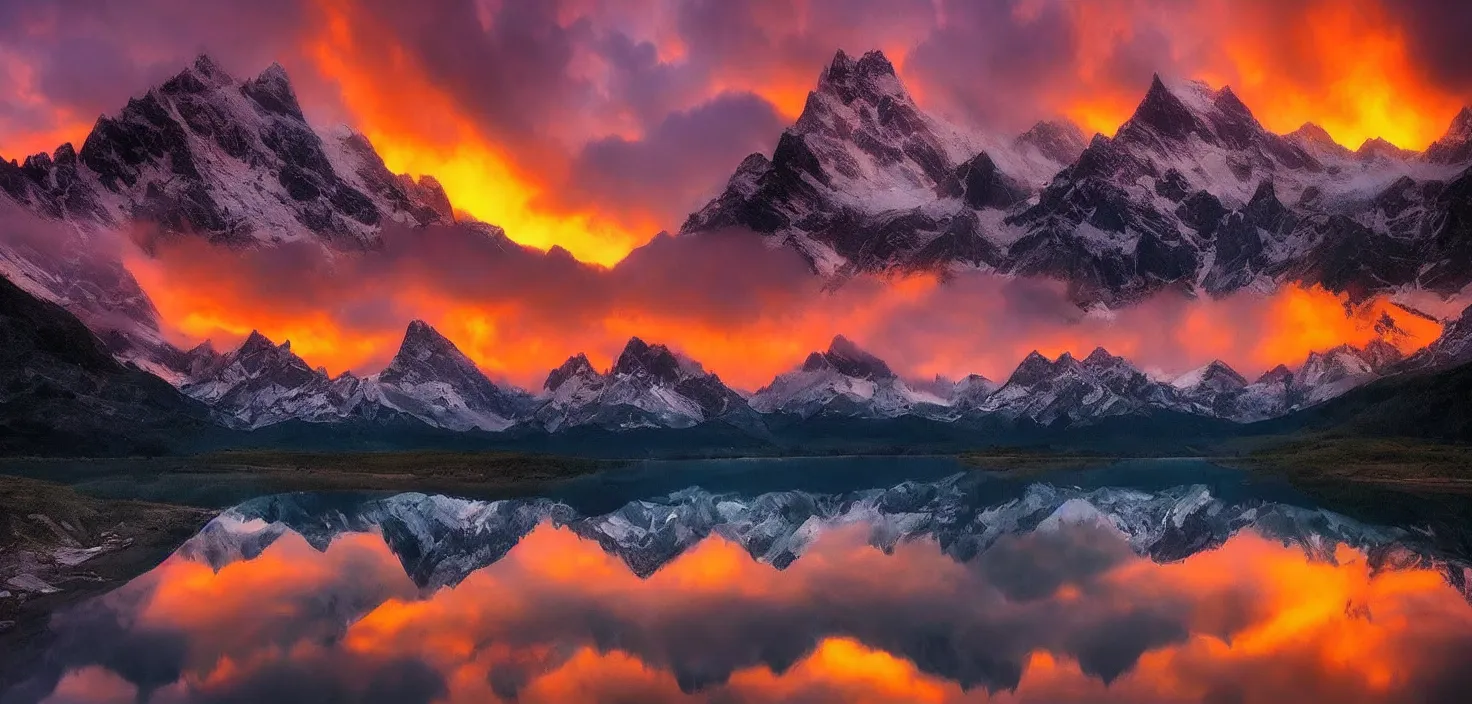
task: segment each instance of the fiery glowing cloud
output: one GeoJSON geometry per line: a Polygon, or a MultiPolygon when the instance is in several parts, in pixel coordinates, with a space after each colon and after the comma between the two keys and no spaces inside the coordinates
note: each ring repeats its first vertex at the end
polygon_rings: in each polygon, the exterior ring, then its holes
{"type": "Polygon", "coordinates": [[[1458,37],[1440,30],[1458,23],[1462,10],[1427,0],[1286,0],[1082,3],[1030,0],[989,3],[937,3],[930,0],[839,0],[695,2],[664,0],[436,2],[411,6],[348,0],[271,0],[264,4],[202,5],[171,0],[147,0],[120,14],[89,5],[28,4],[0,14],[0,89],[13,99],[0,113],[0,148],[10,159],[83,139],[94,115],[111,110],[186,64],[202,46],[242,76],[278,59],[291,71],[310,118],[324,126],[344,121],[368,135],[394,170],[436,176],[460,210],[504,228],[515,241],[545,249],[559,245],[582,260],[610,266],[715,193],[746,152],[772,149],[782,125],[792,121],[834,50],[884,49],[922,105],[982,130],[1018,133],[1039,118],[1066,115],[1092,130],[1110,133],[1130,114],[1155,72],[1231,85],[1269,128],[1285,132],[1313,120],[1350,148],[1375,135],[1404,147],[1422,148],[1439,135],[1472,92],[1458,37]],[[167,16],[174,31],[160,35],[158,16],[167,16]],[[758,118],[742,95],[768,107],[758,118]],[[730,127],[738,114],[749,127],[738,135],[730,127]],[[664,131],[673,123],[682,131],[674,142],[664,131]],[[609,143],[628,153],[611,159],[609,143]]]}
{"type": "Polygon", "coordinates": [[[1083,356],[1099,345],[1159,375],[1177,374],[1219,358],[1250,376],[1279,364],[1298,365],[1310,352],[1386,339],[1408,354],[1436,339],[1441,325],[1378,298],[1353,305],[1342,295],[1290,285],[1268,295],[1243,293],[1220,300],[1188,299],[1170,292],[1108,315],[1087,314],[1068,301],[1060,284],[969,272],[943,282],[932,276],[860,277],[830,291],[787,249],[769,249],[757,235],[736,232],[702,238],[662,238],[609,269],[580,264],[566,255],[544,254],[458,228],[388,233],[385,250],[360,257],[330,257],[309,245],[284,251],[229,252],[191,241],[154,245],[154,256],[130,255],[128,265],[160,312],[170,335],[184,347],[210,338],[223,352],[255,328],[276,341],[290,340],[303,359],[332,371],[376,372],[392,356],[409,319],[425,318],[493,376],[538,389],[548,371],[579,351],[606,369],[632,335],[679,349],[736,387],[755,390],[843,333],[915,379],[976,373],[1003,380],[1030,351],[1083,356]]]}
{"type": "MultiPolygon", "coordinates": [[[[1324,127],[1338,142],[1352,149],[1377,136],[1406,149],[1422,149],[1440,136],[1467,97],[1433,84],[1410,50],[1415,38],[1408,36],[1394,7],[1372,0],[1313,0],[1285,3],[1246,3],[1212,0],[1163,24],[1175,38],[1171,65],[1184,76],[1201,79],[1216,87],[1230,85],[1267,128],[1284,134],[1309,121],[1324,127]]],[[[1130,115],[1138,98],[1138,86],[1111,85],[1111,76],[1100,76],[1093,61],[1080,63],[1080,81],[1091,87],[1063,103],[1061,111],[1091,130],[1110,134],[1130,115]]],[[[1079,40],[1082,55],[1102,61],[1141,31],[1135,17],[1114,7],[1080,3],[1072,5],[1080,26],[1100,27],[1079,40]]]]}

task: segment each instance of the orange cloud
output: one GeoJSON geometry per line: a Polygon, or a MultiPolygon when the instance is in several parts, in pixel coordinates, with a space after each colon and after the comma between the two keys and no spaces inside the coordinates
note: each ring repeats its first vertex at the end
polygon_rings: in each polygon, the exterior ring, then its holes
{"type": "MultiPolygon", "coordinates": [[[[1422,149],[1441,136],[1466,98],[1433,83],[1411,52],[1415,39],[1407,35],[1393,5],[1373,0],[1311,0],[1283,3],[1207,1],[1190,11],[1155,18],[1170,30],[1176,68],[1184,77],[1200,79],[1218,88],[1229,84],[1269,130],[1285,134],[1310,121],[1322,126],[1341,144],[1353,148],[1377,136],[1405,149],[1422,149]]],[[[1119,84],[1096,70],[1122,42],[1135,38],[1140,18],[1151,16],[1141,8],[1135,13],[1080,2],[1072,6],[1077,26],[1091,28],[1080,36],[1079,82],[1087,88],[1057,97],[1061,111],[1089,130],[1110,134],[1129,117],[1140,98],[1144,85],[1119,84]]],[[[1171,72],[1171,66],[1157,66],[1156,71],[1171,72]]]]}
{"type": "Polygon", "coordinates": [[[785,250],[769,250],[753,235],[741,235],[729,245],[674,237],[608,271],[534,253],[504,251],[463,232],[442,229],[391,235],[391,252],[317,260],[313,249],[273,255],[225,252],[197,243],[160,244],[152,257],[129,255],[128,266],[160,312],[170,338],[185,348],[211,338],[223,352],[255,329],[278,342],[288,340],[301,357],[332,372],[376,373],[393,356],[408,320],[420,317],[435,326],[489,374],[537,390],[549,370],[581,351],[598,367],[609,368],[630,336],[666,344],[694,358],[734,387],[756,390],[841,334],[855,340],[913,379],[976,373],[1003,380],[1028,353],[1086,355],[1100,345],[1153,373],[1177,374],[1219,358],[1250,377],[1279,364],[1298,365],[1312,352],[1384,339],[1409,354],[1438,337],[1441,325],[1379,298],[1359,303],[1321,289],[1287,285],[1270,294],[1240,293],[1221,299],[1190,299],[1168,292],[1105,316],[1089,315],[1070,304],[1059,284],[972,273],[942,281],[934,275],[858,276],[836,290],[828,290],[785,250]]]}

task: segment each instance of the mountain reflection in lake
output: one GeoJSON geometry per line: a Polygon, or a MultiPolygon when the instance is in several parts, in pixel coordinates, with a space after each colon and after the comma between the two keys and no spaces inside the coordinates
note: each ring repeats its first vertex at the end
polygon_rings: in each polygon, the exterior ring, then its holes
{"type": "Polygon", "coordinates": [[[57,616],[44,662],[8,699],[59,702],[789,702],[1282,702],[1461,702],[1472,689],[1472,619],[1466,566],[1414,530],[1368,525],[1319,508],[1187,486],[1150,490],[1035,485],[994,497],[966,477],[835,494],[786,491],[747,496],[690,489],[592,516],[552,500],[483,503],[414,495],[377,499],[339,499],[302,495],[258,499],[220,517],[164,564],[112,594],[57,616]]]}

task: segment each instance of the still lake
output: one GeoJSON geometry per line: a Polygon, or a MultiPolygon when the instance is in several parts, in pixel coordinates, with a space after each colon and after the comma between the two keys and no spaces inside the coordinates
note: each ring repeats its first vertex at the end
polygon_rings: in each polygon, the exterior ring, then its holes
{"type": "Polygon", "coordinates": [[[1006,474],[970,470],[952,458],[872,457],[650,462],[563,482],[537,497],[490,501],[412,494],[287,494],[250,498],[222,513],[157,567],[116,590],[55,613],[35,664],[0,700],[6,702],[1095,702],[1463,702],[1472,687],[1472,527],[1446,501],[1366,486],[1309,489],[1196,460],[1148,460],[1082,470],[1006,474]]]}

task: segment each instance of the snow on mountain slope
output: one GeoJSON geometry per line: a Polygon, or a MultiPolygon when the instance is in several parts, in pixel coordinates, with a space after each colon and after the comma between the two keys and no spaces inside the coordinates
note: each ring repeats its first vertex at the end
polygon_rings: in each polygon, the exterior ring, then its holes
{"type": "Polygon", "coordinates": [[[1281,365],[1267,372],[1250,384],[1232,368],[1219,360],[1184,375],[1171,382],[1191,412],[1245,423],[1269,419],[1325,402],[1395,369],[1401,358],[1399,351],[1387,343],[1376,340],[1362,349],[1346,345],[1337,347],[1323,353],[1312,352],[1296,371],[1281,365]]]}
{"type": "Polygon", "coordinates": [[[997,415],[1013,420],[1026,419],[1044,426],[1085,424],[1113,416],[1145,414],[1153,410],[1186,411],[1186,406],[1173,387],[1152,380],[1122,358],[1110,354],[1102,348],[1097,348],[1081,362],[1066,352],[1053,361],[1034,351],[1025,359],[1002,386],[969,410],[980,415],[997,415]]]}
{"type": "Polygon", "coordinates": [[[410,493],[366,501],[355,507],[326,502],[311,493],[258,498],[225,511],[179,549],[177,555],[219,568],[237,560],[251,559],[284,534],[296,532],[321,551],[337,536],[349,532],[379,532],[418,586],[436,588],[458,584],[471,573],[499,560],[539,523],[565,527],[622,560],[636,576],[648,577],[704,539],[715,535],[742,547],[753,559],[783,570],[800,560],[821,533],[843,527],[866,526],[870,544],[888,552],[903,542],[930,540],[955,561],[970,562],[1007,537],[1084,525],[1119,535],[1137,554],[1166,563],[1216,548],[1244,529],[1301,548],[1309,559],[1331,561],[1340,544],[1364,551],[1377,569],[1402,564],[1428,564],[1442,569],[1462,591],[1466,556],[1444,548],[1422,531],[1365,524],[1323,508],[1283,503],[1259,496],[1250,488],[1236,496],[1220,496],[1204,485],[1182,485],[1151,491],[1122,487],[1084,488],[1037,483],[1001,493],[977,491],[979,479],[974,473],[931,482],[908,482],[891,487],[834,493],[782,491],[753,495],[714,493],[698,488],[632,501],[606,514],[582,515],[568,505],[543,499],[486,502],[410,493]]]}
{"type": "Polygon", "coordinates": [[[1446,323],[1440,336],[1426,347],[1412,355],[1402,365],[1397,365],[1397,369],[1413,371],[1432,371],[1445,369],[1472,362],[1472,306],[1467,306],[1458,317],[1446,323]]]}
{"type": "Polygon", "coordinates": [[[783,134],[770,160],[757,153],[744,160],[721,195],[688,218],[681,231],[688,234],[740,226],[773,236],[774,242],[796,248],[823,274],[884,269],[903,265],[958,261],[981,265],[994,261],[998,251],[985,234],[977,210],[1007,208],[1061,168],[1052,155],[1070,153],[1070,133],[1058,126],[1040,127],[1028,141],[993,140],[966,133],[918,109],[883,53],[870,52],[856,60],[840,51],[821,75],[796,124],[783,134]]]}
{"type": "Polygon", "coordinates": [[[636,337],[631,338],[607,375],[597,372],[583,355],[573,357],[549,374],[532,417],[538,425],[552,432],[580,426],[592,426],[616,430],[640,428],[687,428],[707,421],[722,420],[744,427],[760,423],[742,396],[722,383],[717,375],[705,371],[699,363],[677,354],[662,345],[650,345],[636,337]]]}
{"type": "Polygon", "coordinates": [[[459,431],[473,430],[500,431],[511,425],[529,404],[525,393],[500,388],[484,376],[475,365],[448,340],[422,321],[411,322],[397,355],[385,370],[366,378],[347,373],[331,379],[322,369],[314,369],[290,350],[290,341],[277,345],[256,331],[236,350],[220,357],[205,345],[189,353],[192,369],[180,388],[186,395],[208,404],[234,427],[254,429],[286,421],[337,422],[350,419],[371,420],[403,416],[413,417],[429,425],[459,431]]]}
{"type": "Polygon", "coordinates": [[[117,226],[136,219],[156,224],[165,232],[199,234],[213,241],[237,245],[304,239],[323,241],[337,247],[360,248],[374,241],[379,227],[389,221],[419,224],[448,220],[449,210],[441,190],[389,174],[363,137],[343,131],[324,140],[306,121],[284,69],[274,64],[254,79],[238,82],[203,54],[190,67],[129,103],[118,114],[100,118],[74,158],[83,168],[72,168],[71,146],[65,144],[52,159],[40,154],[28,159],[25,169],[46,174],[24,189],[5,189],[18,201],[42,213],[86,225],[117,226]]]}
{"type": "Polygon", "coordinates": [[[763,413],[789,413],[805,418],[822,415],[874,418],[890,418],[909,414],[933,417],[945,414],[950,401],[934,395],[913,390],[882,361],[840,335],[835,337],[826,352],[812,352],[800,368],[780,375],[753,395],[750,406],[763,413]]]}
{"type": "Polygon", "coordinates": [[[187,395],[208,405],[235,427],[253,429],[293,419],[320,422],[342,418],[343,408],[359,380],[348,375],[332,381],[324,371],[312,368],[291,350],[289,341],[277,345],[258,332],[253,332],[242,345],[201,370],[199,376],[186,381],[180,389],[187,395]]]}
{"type": "Polygon", "coordinates": [[[1424,154],[1426,160],[1432,163],[1450,165],[1464,165],[1472,161],[1472,107],[1464,107],[1455,117],[1443,136],[1427,148],[1424,154]]]}
{"type": "Polygon", "coordinates": [[[402,412],[434,426],[454,430],[472,430],[499,431],[511,426],[526,409],[531,399],[517,390],[505,390],[493,383],[451,342],[423,321],[416,320],[410,323],[398,353],[384,370],[366,379],[361,386],[361,394],[365,400],[402,412]]]}
{"type": "Polygon", "coordinates": [[[1220,296],[1245,288],[1264,290],[1292,280],[1361,296],[1409,285],[1445,294],[1472,282],[1472,237],[1465,212],[1472,200],[1472,110],[1466,111],[1424,156],[1372,138],[1351,152],[1311,123],[1286,136],[1267,131],[1229,88],[1213,89],[1200,82],[1154,79],[1135,112],[1113,137],[1097,135],[1087,143],[1070,127],[1043,122],[1014,140],[964,133],[919,110],[882,55],[873,51],[856,61],[840,53],[823,73],[799,121],[783,135],[771,159],[754,154],[741,164],[722,195],[688,218],[681,232],[696,233],[737,226],[771,235],[774,245],[797,248],[820,274],[841,277],[857,271],[970,268],[1064,280],[1078,303],[1125,305],[1170,286],[1220,296]]]}
{"type": "Polygon", "coordinates": [[[276,64],[255,78],[239,83],[203,54],[188,68],[136,98],[115,115],[100,117],[79,151],[69,143],[20,161],[0,159],[0,215],[9,225],[0,242],[0,272],[35,294],[63,305],[86,322],[118,356],[176,381],[186,360],[161,337],[154,307],[119,259],[125,243],[117,231],[135,222],[170,236],[197,235],[218,243],[251,246],[289,240],[309,240],[340,248],[357,249],[373,246],[380,228],[391,221],[412,225],[453,221],[452,208],[434,179],[392,175],[365,138],[343,127],[324,138],[307,123],[285,72],[276,64]],[[40,224],[21,223],[20,218],[39,219],[40,224]]]}

